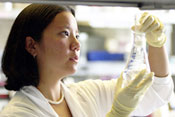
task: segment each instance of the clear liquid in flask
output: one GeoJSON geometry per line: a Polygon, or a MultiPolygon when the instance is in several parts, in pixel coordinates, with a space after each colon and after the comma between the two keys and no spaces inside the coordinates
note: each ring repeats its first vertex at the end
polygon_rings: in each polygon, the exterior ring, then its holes
{"type": "Polygon", "coordinates": [[[133,35],[134,41],[132,49],[130,53],[130,55],[127,61],[127,63],[123,73],[124,85],[124,86],[128,85],[128,83],[132,81],[141,70],[146,69],[148,73],[149,72],[150,72],[149,64],[147,55],[146,50],[145,34],[143,33],[133,32],[133,35]]]}

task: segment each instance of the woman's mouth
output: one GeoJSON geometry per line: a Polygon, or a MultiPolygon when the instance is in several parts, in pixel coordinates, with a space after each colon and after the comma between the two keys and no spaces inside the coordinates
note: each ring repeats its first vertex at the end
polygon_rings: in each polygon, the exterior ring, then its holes
{"type": "Polygon", "coordinates": [[[75,56],[75,57],[70,58],[70,60],[76,63],[78,63],[79,58],[77,57],[79,56],[75,56]]]}

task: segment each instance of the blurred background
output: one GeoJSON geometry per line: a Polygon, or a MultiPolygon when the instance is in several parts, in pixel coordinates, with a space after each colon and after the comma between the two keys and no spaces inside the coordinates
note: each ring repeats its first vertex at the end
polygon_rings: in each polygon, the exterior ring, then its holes
{"type": "MultiPolygon", "coordinates": [[[[111,6],[73,5],[72,7],[75,9],[77,22],[78,22],[80,34],[81,51],[80,62],[78,65],[78,71],[73,75],[65,79],[65,83],[77,82],[88,79],[97,79],[108,80],[113,78],[117,78],[125,66],[127,58],[132,46],[133,39],[132,37],[131,26],[134,25],[134,18],[136,14],[146,11],[157,16],[164,23],[165,27],[165,32],[167,36],[167,40],[166,45],[170,62],[170,67],[173,79],[175,76],[175,10],[173,9],[161,10],[163,9],[155,10],[144,10],[140,11],[140,9],[136,7],[129,7],[111,6]]],[[[5,44],[12,25],[15,19],[22,9],[29,5],[28,3],[18,3],[4,2],[0,2],[0,60],[2,55],[5,44]]],[[[159,109],[155,112],[148,117],[171,117],[175,116],[175,98],[167,105],[159,109]]],[[[10,92],[4,89],[5,77],[1,71],[0,73],[0,110],[7,104],[14,92],[10,92]]]]}

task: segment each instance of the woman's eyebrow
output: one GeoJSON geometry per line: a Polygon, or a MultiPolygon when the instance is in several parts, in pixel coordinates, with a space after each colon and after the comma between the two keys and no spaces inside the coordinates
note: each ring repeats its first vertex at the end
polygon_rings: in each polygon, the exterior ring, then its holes
{"type": "MultiPolygon", "coordinates": [[[[58,26],[55,28],[60,29],[67,29],[71,30],[72,29],[68,26],[58,26]]],[[[80,33],[78,29],[76,29],[76,33],[80,33]]]]}
{"type": "Polygon", "coordinates": [[[70,29],[70,27],[68,26],[58,26],[56,28],[60,29],[67,28],[65,29],[70,29]]]}

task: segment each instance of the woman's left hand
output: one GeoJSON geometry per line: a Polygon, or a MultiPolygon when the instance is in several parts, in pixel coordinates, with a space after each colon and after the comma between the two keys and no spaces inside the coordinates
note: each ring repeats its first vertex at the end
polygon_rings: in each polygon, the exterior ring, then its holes
{"type": "Polygon", "coordinates": [[[152,84],[153,83],[153,79],[154,73],[152,72],[148,74],[147,72],[146,74],[146,68],[136,75],[136,76],[133,81],[129,83],[126,87],[123,88],[123,73],[122,73],[117,81],[115,94],[113,103],[111,111],[105,116],[108,117],[127,117],[131,114],[130,113],[134,111],[139,103],[143,98],[148,89],[152,84]],[[145,76],[147,77],[144,77],[145,76]]]}

